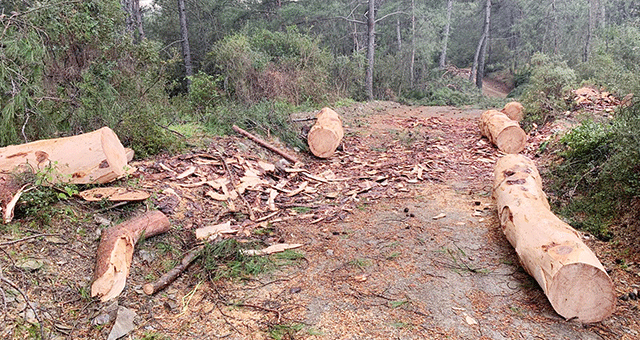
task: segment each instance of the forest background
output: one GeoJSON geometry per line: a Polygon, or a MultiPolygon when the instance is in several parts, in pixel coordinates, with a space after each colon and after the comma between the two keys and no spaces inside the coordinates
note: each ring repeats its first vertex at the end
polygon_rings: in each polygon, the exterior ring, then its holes
{"type": "MultiPolygon", "coordinates": [[[[640,79],[640,2],[629,0],[377,0],[360,1],[266,0],[156,0],[140,4],[139,0],[39,1],[2,1],[0,45],[0,146],[90,131],[106,125],[114,129],[125,145],[135,149],[138,157],[179,150],[196,133],[227,134],[232,124],[268,135],[273,135],[293,147],[305,149],[304,138],[290,125],[290,113],[358,101],[379,99],[419,105],[464,105],[495,106],[496,102],[482,96],[480,89],[486,76],[498,79],[512,89],[509,96],[524,102],[528,115],[524,124],[528,131],[562,116],[571,107],[570,90],[587,84],[623,97],[638,91],[640,79]],[[470,69],[471,77],[459,77],[460,69],[470,69]]],[[[558,197],[570,192],[572,204],[563,208],[598,211],[591,220],[582,221],[580,226],[606,238],[608,221],[617,211],[640,206],[640,106],[634,103],[608,120],[585,120],[554,149],[565,160],[555,171],[558,197]]]]}

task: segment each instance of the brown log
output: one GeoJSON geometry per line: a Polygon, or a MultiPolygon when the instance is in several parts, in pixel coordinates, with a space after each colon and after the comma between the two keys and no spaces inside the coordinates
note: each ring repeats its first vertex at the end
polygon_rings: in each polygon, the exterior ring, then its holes
{"type": "Polygon", "coordinates": [[[323,158],[327,158],[332,156],[337,148],[340,144],[344,135],[341,118],[335,111],[329,108],[325,107],[316,116],[316,122],[309,131],[307,139],[310,150],[316,157],[323,158]]]}
{"type": "Polygon", "coordinates": [[[612,281],[596,256],[581,240],[577,231],[554,215],[549,209],[547,198],[542,189],[540,176],[532,161],[521,155],[506,155],[497,161],[494,171],[495,176],[493,194],[496,201],[500,222],[506,237],[515,249],[521,263],[528,273],[534,277],[548,298],[555,311],[566,319],[574,319],[586,323],[599,322],[610,316],[615,308],[615,294],[612,281]]]}
{"type": "Polygon", "coordinates": [[[269,150],[274,152],[281,156],[288,161],[294,164],[298,162],[296,158],[287,154],[283,151],[270,144],[256,136],[242,129],[235,125],[232,126],[234,131],[250,139],[256,143],[264,147],[269,150]]]}
{"type": "Polygon", "coordinates": [[[518,153],[524,150],[527,139],[527,135],[517,122],[510,119],[502,112],[495,110],[488,110],[482,114],[481,118],[480,127],[482,134],[488,138],[500,150],[508,154],[518,153]]]}
{"type": "Polygon", "coordinates": [[[148,295],[152,295],[168,286],[170,284],[200,255],[201,247],[193,249],[184,256],[181,262],[169,271],[160,277],[157,281],[143,285],[143,289],[144,293],[148,295]]]}
{"type": "Polygon", "coordinates": [[[503,112],[508,117],[512,120],[519,122],[524,118],[524,108],[522,104],[518,102],[513,101],[506,104],[504,108],[500,111],[503,112]]]}
{"type": "Polygon", "coordinates": [[[139,216],[104,230],[97,251],[97,258],[91,290],[91,297],[100,296],[101,301],[107,301],[118,296],[124,288],[129,271],[133,256],[134,247],[138,240],[142,235],[146,238],[166,232],[170,229],[170,223],[167,217],[161,211],[149,211],[139,216]]]}
{"type": "Polygon", "coordinates": [[[20,172],[22,168],[30,168],[33,172],[47,171],[51,168],[52,181],[69,182],[77,184],[100,183],[107,183],[125,174],[127,162],[125,151],[116,134],[108,126],[92,132],[74,136],[47,140],[42,140],[20,145],[11,145],[0,149],[0,173],[20,172]]]}

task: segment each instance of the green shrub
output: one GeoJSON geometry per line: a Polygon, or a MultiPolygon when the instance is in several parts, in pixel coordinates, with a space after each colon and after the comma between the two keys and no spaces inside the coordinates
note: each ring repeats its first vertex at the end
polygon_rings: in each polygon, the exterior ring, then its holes
{"type": "Polygon", "coordinates": [[[528,83],[524,86],[522,94],[521,101],[525,108],[527,115],[524,125],[534,123],[541,125],[556,118],[559,114],[565,112],[568,108],[567,98],[570,91],[576,84],[577,79],[576,74],[572,69],[567,66],[566,62],[539,53],[532,55],[531,64],[531,73],[528,83]]]}
{"type": "Polygon", "coordinates": [[[229,36],[214,45],[208,56],[208,62],[215,73],[222,75],[226,90],[232,98],[246,104],[251,104],[266,100],[286,101],[295,105],[308,101],[317,103],[326,101],[330,96],[328,77],[333,58],[330,53],[319,46],[319,41],[299,32],[295,27],[290,27],[284,32],[273,32],[266,30],[260,30],[250,36],[239,34],[229,36]]]}
{"type": "Polygon", "coordinates": [[[8,144],[92,131],[105,125],[113,128],[122,140],[141,154],[168,149],[174,141],[157,127],[162,120],[167,101],[163,88],[164,64],[158,57],[159,46],[149,41],[134,44],[131,36],[124,34],[124,17],[120,2],[115,0],[99,1],[92,0],[79,2],[63,2],[55,6],[37,1],[31,8],[24,2],[16,6],[20,20],[4,15],[0,19],[5,29],[2,41],[4,51],[0,56],[0,146],[8,144]]]}
{"type": "Polygon", "coordinates": [[[273,135],[277,137],[284,143],[292,147],[296,147],[302,150],[307,150],[306,142],[298,129],[292,124],[290,116],[294,111],[296,107],[286,102],[278,101],[264,101],[253,105],[248,105],[230,102],[224,105],[209,108],[207,112],[207,119],[205,124],[210,133],[224,135],[234,133],[231,127],[235,124],[244,129],[257,132],[264,135],[273,135]]]}
{"type": "Polygon", "coordinates": [[[630,211],[636,219],[640,216],[640,212],[623,208],[629,206],[640,197],[640,139],[637,134],[640,129],[640,103],[636,102],[632,107],[621,110],[612,122],[601,123],[590,121],[584,122],[565,135],[561,140],[564,146],[561,156],[564,160],[549,172],[552,180],[552,189],[559,199],[557,203],[561,210],[577,227],[584,228],[599,236],[607,236],[608,225],[619,211],[630,211]]]}

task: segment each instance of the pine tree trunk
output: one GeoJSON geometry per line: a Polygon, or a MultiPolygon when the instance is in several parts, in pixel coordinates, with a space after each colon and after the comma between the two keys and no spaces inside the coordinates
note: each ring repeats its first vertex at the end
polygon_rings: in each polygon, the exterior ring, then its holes
{"type": "Polygon", "coordinates": [[[443,40],[443,46],[439,62],[439,68],[444,69],[446,65],[447,48],[450,32],[451,17],[453,4],[453,0],[448,0],[447,7],[447,15],[446,24],[444,29],[443,40]]]}
{"type": "Polygon", "coordinates": [[[398,48],[398,52],[401,52],[402,48],[402,41],[401,30],[400,19],[398,15],[396,18],[396,32],[398,48]]]}
{"type": "Polygon", "coordinates": [[[411,46],[410,71],[410,82],[412,89],[414,86],[414,78],[415,56],[416,49],[415,44],[415,0],[412,0],[411,7],[411,25],[412,23],[411,29],[412,33],[411,46]]]}
{"type": "Polygon", "coordinates": [[[189,87],[191,82],[190,78],[193,74],[192,62],[191,58],[189,41],[188,34],[187,22],[185,4],[185,0],[178,0],[178,5],[180,25],[181,40],[183,53],[183,57],[185,66],[185,74],[187,78],[187,84],[189,87]]]}
{"type": "Polygon", "coordinates": [[[482,43],[480,46],[480,50],[477,70],[475,83],[479,89],[482,89],[485,68],[486,52],[487,46],[489,43],[490,19],[491,11],[491,0],[486,0],[486,6],[485,19],[483,36],[482,43]]]}
{"type": "Polygon", "coordinates": [[[367,28],[368,45],[367,46],[367,62],[368,62],[365,75],[365,85],[366,95],[368,100],[373,100],[373,73],[374,67],[375,45],[375,0],[369,0],[368,3],[367,28]]]}

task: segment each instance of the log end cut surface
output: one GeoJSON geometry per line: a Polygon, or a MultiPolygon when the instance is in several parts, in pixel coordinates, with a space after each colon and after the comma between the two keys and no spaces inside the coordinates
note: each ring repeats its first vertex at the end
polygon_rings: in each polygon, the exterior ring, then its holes
{"type": "Polygon", "coordinates": [[[322,158],[327,158],[332,156],[340,142],[341,138],[332,130],[330,130],[320,127],[310,131],[308,139],[314,141],[313,143],[309,143],[310,151],[316,156],[322,158]]]}
{"type": "Polygon", "coordinates": [[[615,309],[615,298],[613,284],[609,276],[601,269],[585,263],[573,263],[562,267],[556,274],[550,287],[548,296],[551,303],[555,310],[562,316],[567,319],[577,318],[579,322],[590,323],[602,321],[611,315],[615,309]]]}
{"type": "Polygon", "coordinates": [[[511,120],[517,121],[521,121],[524,117],[524,108],[522,104],[518,102],[508,102],[502,110],[502,112],[508,116],[511,120]]]}
{"type": "Polygon", "coordinates": [[[516,154],[524,150],[526,144],[527,138],[526,133],[518,126],[510,126],[503,129],[498,135],[495,143],[499,150],[509,154],[516,154]]]}

